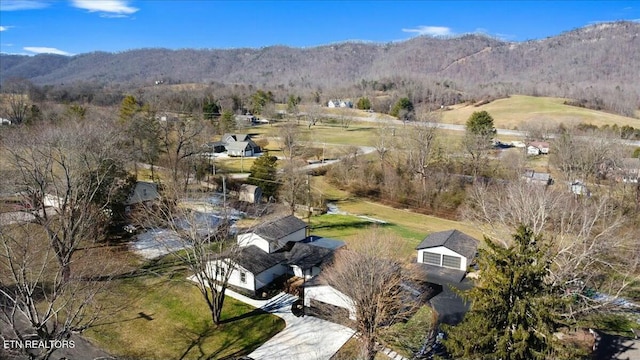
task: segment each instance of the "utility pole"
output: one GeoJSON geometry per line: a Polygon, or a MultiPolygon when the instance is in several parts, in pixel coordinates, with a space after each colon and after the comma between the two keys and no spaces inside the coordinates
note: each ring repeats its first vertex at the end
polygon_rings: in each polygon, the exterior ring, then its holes
{"type": "Polygon", "coordinates": [[[307,176],[306,182],[307,188],[307,238],[310,234],[310,225],[311,227],[310,221],[312,210],[311,206],[310,185],[310,176],[308,173],[307,176]]]}
{"type": "Polygon", "coordinates": [[[222,177],[223,187],[223,207],[226,214],[226,176],[223,175],[222,177]]]}

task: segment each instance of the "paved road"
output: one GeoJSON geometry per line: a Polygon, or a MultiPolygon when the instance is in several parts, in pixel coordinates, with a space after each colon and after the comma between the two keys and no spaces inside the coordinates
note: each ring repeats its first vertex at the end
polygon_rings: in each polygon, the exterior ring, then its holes
{"type": "Polygon", "coordinates": [[[301,359],[316,360],[329,360],[354,334],[354,330],[347,327],[310,316],[296,317],[291,312],[291,305],[298,298],[289,294],[282,293],[269,300],[254,300],[228,289],[226,295],[273,314],[285,320],[286,325],[285,329],[270,339],[248,356],[256,360],[297,360],[301,359]]]}

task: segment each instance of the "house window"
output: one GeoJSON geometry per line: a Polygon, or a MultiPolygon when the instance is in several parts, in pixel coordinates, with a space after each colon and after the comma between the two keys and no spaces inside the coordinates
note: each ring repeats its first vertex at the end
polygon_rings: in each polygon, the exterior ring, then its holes
{"type": "Polygon", "coordinates": [[[443,255],[442,267],[446,267],[460,269],[461,263],[461,257],[455,256],[443,255]]]}
{"type": "Polygon", "coordinates": [[[246,283],[246,273],[244,272],[240,272],[240,282],[242,283],[246,283]]]}
{"type": "Polygon", "coordinates": [[[436,253],[426,252],[427,251],[423,252],[423,263],[433,265],[440,266],[441,264],[441,255],[436,253]]]}

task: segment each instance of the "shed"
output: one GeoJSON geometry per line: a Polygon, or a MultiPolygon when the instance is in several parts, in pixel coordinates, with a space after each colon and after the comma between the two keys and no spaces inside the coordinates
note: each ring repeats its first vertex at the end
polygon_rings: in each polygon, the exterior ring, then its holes
{"type": "Polygon", "coordinates": [[[253,204],[260,203],[262,192],[261,188],[255,185],[246,184],[242,184],[240,188],[239,195],[239,201],[247,202],[253,204]]]}

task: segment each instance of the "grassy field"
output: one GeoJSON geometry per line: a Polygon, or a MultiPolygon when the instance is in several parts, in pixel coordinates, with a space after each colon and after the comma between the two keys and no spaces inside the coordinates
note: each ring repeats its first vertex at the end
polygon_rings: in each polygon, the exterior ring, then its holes
{"type": "Polygon", "coordinates": [[[444,112],[442,120],[444,123],[459,124],[464,124],[473,112],[485,110],[491,114],[495,121],[495,128],[515,129],[520,127],[528,121],[533,120],[543,121],[557,126],[561,123],[567,126],[583,123],[589,123],[599,126],[616,124],[620,126],[626,125],[640,127],[640,120],[610,113],[572,106],[562,104],[566,100],[561,98],[537,97],[518,95],[514,95],[508,98],[499,99],[478,107],[470,105],[462,105],[452,106],[453,110],[444,112]]]}
{"type": "Polygon", "coordinates": [[[449,220],[395,208],[363,199],[353,198],[346,192],[340,190],[327,183],[323,177],[313,177],[313,189],[322,194],[324,198],[336,204],[339,210],[347,213],[347,215],[325,214],[311,218],[311,230],[313,234],[350,241],[357,237],[359,233],[374,226],[378,226],[391,231],[407,241],[407,247],[402,249],[401,253],[408,256],[414,255],[414,249],[427,234],[434,232],[455,229],[462,231],[479,240],[483,238],[482,232],[471,223],[449,220]],[[379,224],[358,216],[367,217],[385,222],[385,224],[379,224]]]}
{"type": "Polygon", "coordinates": [[[110,317],[108,321],[88,331],[87,337],[112,354],[126,358],[163,359],[193,359],[210,358],[221,359],[230,358],[249,353],[285,327],[283,320],[228,297],[225,301],[221,325],[214,327],[208,309],[196,288],[182,279],[172,280],[165,276],[156,277],[146,276],[145,277],[120,280],[119,286],[111,295],[111,301],[121,303],[124,309],[110,317]]]}

